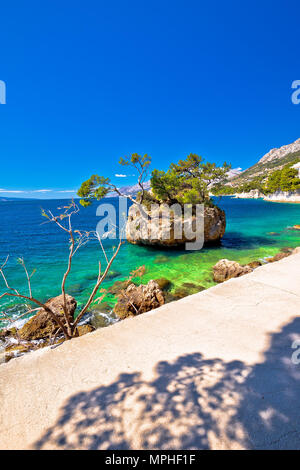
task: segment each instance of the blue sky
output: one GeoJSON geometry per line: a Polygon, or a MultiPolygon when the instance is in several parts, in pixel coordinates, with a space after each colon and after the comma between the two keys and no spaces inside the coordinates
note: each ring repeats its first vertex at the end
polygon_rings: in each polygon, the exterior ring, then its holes
{"type": "Polygon", "coordinates": [[[289,143],[300,137],[300,107],[291,103],[291,83],[300,78],[299,55],[299,24],[300,4],[296,1],[164,1],[81,1],[53,0],[49,2],[17,1],[1,3],[0,54],[0,77],[7,85],[7,103],[0,106],[0,153],[1,159],[0,194],[21,197],[69,197],[76,188],[93,173],[109,176],[119,185],[133,184],[136,178],[113,176],[126,173],[117,163],[119,157],[134,152],[151,154],[154,167],[166,169],[170,163],[193,152],[218,163],[229,161],[235,167],[249,167],[271,148],[289,143]],[[9,194],[5,190],[22,192],[9,194]]]}

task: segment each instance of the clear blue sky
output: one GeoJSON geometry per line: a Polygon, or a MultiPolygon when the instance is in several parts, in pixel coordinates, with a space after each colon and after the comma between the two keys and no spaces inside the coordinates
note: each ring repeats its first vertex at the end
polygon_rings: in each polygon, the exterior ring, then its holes
{"type": "Polygon", "coordinates": [[[123,1],[81,0],[21,1],[1,2],[0,55],[0,78],[7,84],[7,105],[0,105],[0,151],[1,161],[0,188],[12,191],[51,190],[38,193],[18,193],[46,197],[72,194],[56,192],[75,189],[94,172],[112,177],[118,185],[134,184],[134,177],[118,178],[112,175],[125,173],[117,164],[119,157],[134,152],[151,154],[154,167],[167,168],[170,163],[192,152],[219,163],[227,160],[235,167],[247,168],[271,148],[289,143],[300,137],[300,107],[291,103],[291,83],[300,78],[299,44],[300,1],[175,1],[123,1]]]}

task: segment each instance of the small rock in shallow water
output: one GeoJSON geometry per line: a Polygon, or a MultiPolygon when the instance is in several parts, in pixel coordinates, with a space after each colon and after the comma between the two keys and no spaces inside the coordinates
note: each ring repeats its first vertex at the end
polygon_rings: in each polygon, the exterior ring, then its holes
{"type": "Polygon", "coordinates": [[[197,293],[202,291],[205,290],[205,287],[202,287],[204,286],[189,282],[186,282],[182,284],[182,287],[189,291],[192,295],[192,293],[197,293]]]}
{"type": "Polygon", "coordinates": [[[294,249],[291,247],[282,247],[280,251],[284,253],[292,253],[294,249]]]}
{"type": "Polygon", "coordinates": [[[171,288],[172,286],[172,282],[169,280],[165,278],[158,278],[160,279],[156,279],[155,281],[158,285],[161,290],[165,291],[171,288]]]}
{"type": "Polygon", "coordinates": [[[15,328],[11,328],[9,329],[4,329],[0,331],[0,341],[4,342],[8,341],[6,340],[13,337],[16,335],[17,329],[15,328]]]}
{"type": "Polygon", "coordinates": [[[4,357],[4,361],[2,362],[8,362],[12,359],[20,356],[31,351],[31,350],[39,348],[39,346],[35,346],[28,344],[13,344],[8,346],[5,348],[4,357]]]}
{"type": "Polygon", "coordinates": [[[169,257],[168,257],[164,255],[158,255],[154,260],[153,262],[156,264],[168,263],[167,262],[169,261],[169,257]]]}
{"type": "Polygon", "coordinates": [[[266,258],[266,261],[270,263],[278,261],[291,255],[291,253],[289,252],[280,252],[282,253],[277,253],[276,255],[272,257],[266,258]]]}
{"type": "Polygon", "coordinates": [[[124,281],[117,281],[110,287],[109,287],[107,291],[112,294],[114,295],[118,295],[122,292],[120,291],[126,290],[128,286],[133,282],[131,281],[128,280],[124,281]]]}
{"type": "Polygon", "coordinates": [[[115,278],[121,276],[121,273],[117,271],[109,271],[106,277],[106,280],[110,280],[115,278]]]}
{"type": "MultiPolygon", "coordinates": [[[[18,331],[19,337],[24,340],[37,340],[47,338],[54,334],[58,327],[57,325],[47,312],[43,309],[40,309],[37,314],[30,318],[28,322],[18,331]]],[[[63,305],[63,299],[62,295],[60,295],[47,301],[45,305],[49,306],[56,315],[64,322],[64,317],[62,305],[63,305]]],[[[67,300],[68,312],[71,320],[73,320],[74,315],[77,305],[76,301],[72,296],[67,295],[67,300]]]]}
{"type": "Polygon", "coordinates": [[[260,261],[253,261],[249,263],[245,266],[251,267],[249,268],[255,269],[261,266],[262,266],[262,262],[260,261]]]}
{"type": "Polygon", "coordinates": [[[174,296],[174,300],[177,300],[200,292],[206,289],[204,288],[206,287],[192,283],[190,283],[186,282],[188,283],[183,283],[180,287],[176,289],[172,295],[174,296]]]}
{"type": "Polygon", "coordinates": [[[165,299],[165,303],[169,303],[183,298],[200,292],[207,289],[203,286],[198,284],[188,282],[184,283],[183,283],[180,287],[176,288],[174,292],[165,292],[164,295],[165,299]]]}
{"type": "MultiPolygon", "coordinates": [[[[109,271],[106,277],[106,280],[111,280],[119,276],[121,276],[121,274],[120,272],[111,270],[112,271],[109,271]]],[[[98,274],[97,273],[93,273],[85,276],[85,280],[86,279],[90,281],[94,281],[97,280],[98,276],[98,274]]]]}
{"type": "Polygon", "coordinates": [[[174,293],[169,292],[165,292],[164,294],[165,302],[166,304],[181,299],[177,297],[175,297],[174,293]]]}
{"type": "Polygon", "coordinates": [[[68,286],[68,291],[69,295],[75,296],[83,292],[85,288],[82,284],[78,283],[79,284],[76,284],[68,286]]]}
{"type": "Polygon", "coordinates": [[[98,278],[98,273],[90,273],[92,274],[87,274],[85,275],[85,279],[91,281],[96,281],[98,278]]]}
{"type": "Polygon", "coordinates": [[[188,296],[189,294],[188,290],[182,287],[180,287],[176,289],[173,294],[174,300],[178,300],[188,296]]]}
{"type": "Polygon", "coordinates": [[[112,311],[113,307],[107,302],[102,302],[98,304],[93,304],[89,311],[94,315],[94,314],[99,313],[109,313],[112,311]]]}
{"type": "Polygon", "coordinates": [[[238,263],[234,261],[231,261],[227,259],[221,259],[213,268],[213,277],[214,281],[219,283],[227,280],[233,278],[239,277],[248,273],[252,272],[252,268],[249,266],[242,266],[238,263]]]}
{"type": "Polygon", "coordinates": [[[107,327],[119,320],[119,319],[113,312],[109,313],[107,313],[95,312],[92,317],[91,322],[91,324],[95,329],[107,327]]]}
{"type": "Polygon", "coordinates": [[[150,280],[147,285],[141,285],[137,286],[131,283],[127,288],[126,291],[119,295],[118,301],[114,308],[114,312],[120,319],[141,314],[147,312],[160,306],[165,303],[164,296],[162,291],[154,280],[150,280]]]}
{"type": "Polygon", "coordinates": [[[82,336],[88,333],[95,331],[95,328],[90,324],[86,324],[77,327],[79,336],[82,336]]]}

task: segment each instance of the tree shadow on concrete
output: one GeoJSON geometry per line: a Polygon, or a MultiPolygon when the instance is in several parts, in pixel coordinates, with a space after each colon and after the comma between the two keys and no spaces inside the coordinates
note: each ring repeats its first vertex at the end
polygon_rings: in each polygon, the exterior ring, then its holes
{"type": "Polygon", "coordinates": [[[157,365],[155,378],[150,381],[143,380],[141,373],[122,374],[114,383],[86,392],[80,393],[70,398],[56,423],[35,444],[36,449],[54,448],[67,449],[204,449],[217,448],[300,448],[300,366],[294,365],[291,360],[293,339],[300,338],[300,320],[298,318],[270,338],[270,346],[265,355],[263,362],[251,367],[239,361],[225,362],[219,359],[205,360],[200,353],[188,354],[180,357],[174,362],[161,362],[157,365]]]}

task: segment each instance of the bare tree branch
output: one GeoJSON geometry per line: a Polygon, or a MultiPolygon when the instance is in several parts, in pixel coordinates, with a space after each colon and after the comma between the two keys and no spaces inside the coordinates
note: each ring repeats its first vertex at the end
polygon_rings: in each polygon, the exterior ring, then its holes
{"type": "MultiPolygon", "coordinates": [[[[30,276],[23,258],[18,259],[24,270],[27,282],[29,294],[26,295],[20,292],[15,288],[11,287],[5,274],[4,271],[9,259],[9,255],[0,267],[0,273],[5,285],[7,291],[0,295],[0,300],[6,297],[13,297],[25,300],[35,304],[39,307],[37,308],[28,310],[17,318],[22,318],[30,313],[42,308],[47,312],[57,327],[54,337],[50,337],[52,342],[56,340],[57,336],[60,332],[64,335],[64,338],[68,340],[78,335],[78,324],[94,300],[97,293],[101,285],[105,279],[113,262],[117,256],[123,243],[120,238],[117,248],[109,260],[100,236],[97,232],[73,230],[71,217],[79,212],[78,207],[73,200],[69,205],[59,209],[64,211],[58,215],[54,215],[51,211],[43,211],[42,215],[46,217],[48,223],[54,223],[62,230],[68,234],[70,243],[66,270],[63,275],[61,286],[62,298],[63,319],[56,313],[46,303],[40,302],[37,298],[33,296],[31,282],[31,278],[35,271],[34,270],[30,276]],[[92,239],[96,239],[99,243],[107,265],[103,273],[101,267],[101,260],[98,261],[98,274],[96,282],[88,299],[85,305],[75,320],[70,314],[67,300],[66,285],[67,280],[72,268],[72,260],[77,251],[92,239]]],[[[3,319],[12,322],[8,314],[2,311],[3,319]]]]}
{"type": "Polygon", "coordinates": [[[83,316],[84,315],[91,304],[96,294],[102,283],[106,277],[111,266],[113,262],[118,254],[123,243],[120,239],[117,249],[116,249],[114,254],[107,265],[107,266],[103,274],[100,278],[98,276],[97,282],[86,304],[76,319],[74,323],[74,327],[76,327],[83,316]]]}

